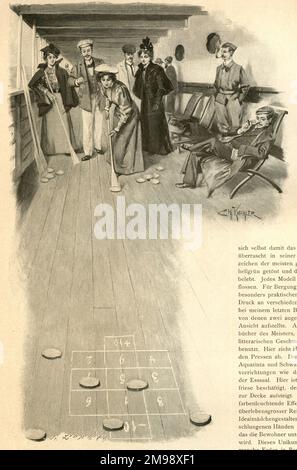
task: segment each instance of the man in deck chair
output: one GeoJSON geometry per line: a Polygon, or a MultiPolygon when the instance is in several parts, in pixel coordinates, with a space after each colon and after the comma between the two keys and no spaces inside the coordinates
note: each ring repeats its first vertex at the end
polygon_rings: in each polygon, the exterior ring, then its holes
{"type": "Polygon", "coordinates": [[[182,183],[175,183],[178,188],[194,188],[200,186],[204,181],[208,189],[208,197],[218,188],[240,171],[249,169],[254,167],[258,160],[266,157],[273,138],[272,122],[274,115],[274,110],[268,106],[260,107],[256,112],[256,120],[249,120],[232,135],[218,138],[214,137],[200,143],[187,147],[190,152],[183,165],[182,171],[184,178],[182,183]]]}
{"type": "Polygon", "coordinates": [[[77,46],[81,54],[81,59],[73,68],[70,73],[68,80],[69,85],[78,89],[79,105],[82,111],[83,135],[83,144],[84,156],[81,161],[89,160],[92,156],[95,147],[97,153],[102,154],[102,130],[104,115],[105,100],[102,99],[102,103],[97,101],[97,82],[96,78],[95,67],[103,63],[102,59],[92,57],[93,49],[93,41],[90,39],[80,40],[77,46]]]}

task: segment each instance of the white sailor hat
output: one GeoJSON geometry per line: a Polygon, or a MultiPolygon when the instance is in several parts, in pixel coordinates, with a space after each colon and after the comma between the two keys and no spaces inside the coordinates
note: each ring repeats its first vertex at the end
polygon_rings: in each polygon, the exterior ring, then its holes
{"type": "Polygon", "coordinates": [[[83,47],[89,46],[89,45],[93,46],[93,40],[89,39],[83,39],[85,40],[80,40],[77,45],[77,48],[80,49],[83,47]]]}
{"type": "Polygon", "coordinates": [[[97,66],[96,65],[95,70],[97,73],[116,74],[118,73],[118,70],[116,66],[105,64],[101,64],[97,66]]]}

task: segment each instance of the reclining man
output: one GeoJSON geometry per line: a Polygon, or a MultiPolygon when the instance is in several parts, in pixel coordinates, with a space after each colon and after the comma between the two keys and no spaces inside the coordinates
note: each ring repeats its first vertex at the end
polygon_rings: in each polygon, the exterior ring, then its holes
{"type": "Polygon", "coordinates": [[[184,178],[182,183],[175,183],[178,188],[194,188],[200,186],[203,181],[206,183],[208,190],[208,197],[210,197],[214,190],[221,186],[227,181],[240,171],[249,169],[254,167],[258,160],[264,158],[268,154],[269,148],[273,138],[272,123],[274,112],[273,108],[266,106],[259,108],[256,112],[256,121],[248,121],[232,135],[224,137],[213,137],[203,142],[186,147],[190,152],[185,161],[182,170],[184,178]]]}

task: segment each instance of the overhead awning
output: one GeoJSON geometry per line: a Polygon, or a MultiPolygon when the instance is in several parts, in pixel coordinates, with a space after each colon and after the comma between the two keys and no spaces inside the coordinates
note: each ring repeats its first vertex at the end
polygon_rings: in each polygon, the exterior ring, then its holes
{"type": "Polygon", "coordinates": [[[161,36],[166,36],[169,30],[187,27],[188,18],[193,15],[204,15],[208,13],[199,6],[135,3],[123,4],[93,3],[76,3],[32,5],[11,5],[12,10],[22,17],[25,22],[31,27],[36,27],[36,34],[50,42],[56,42],[63,50],[63,54],[71,59],[75,53],[74,43],[83,36],[91,38],[100,42],[100,47],[107,50],[117,49],[127,41],[137,44],[144,36],[148,35],[154,44],[161,36]]]}

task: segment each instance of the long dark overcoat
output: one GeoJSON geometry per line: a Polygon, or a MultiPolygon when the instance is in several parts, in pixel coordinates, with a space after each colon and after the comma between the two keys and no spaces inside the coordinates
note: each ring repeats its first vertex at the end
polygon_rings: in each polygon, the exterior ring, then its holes
{"type": "Polygon", "coordinates": [[[141,111],[140,116],[141,122],[143,150],[153,154],[168,155],[173,149],[170,140],[168,126],[163,103],[163,96],[168,94],[173,90],[173,86],[165,73],[164,69],[158,65],[150,62],[144,72],[143,66],[141,63],[136,73],[135,82],[133,90],[134,94],[141,100],[141,111]]]}

